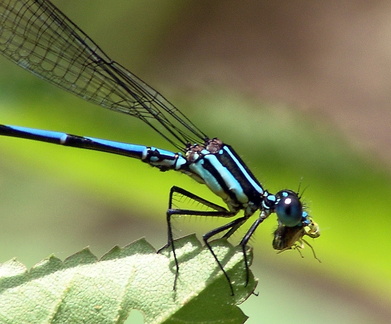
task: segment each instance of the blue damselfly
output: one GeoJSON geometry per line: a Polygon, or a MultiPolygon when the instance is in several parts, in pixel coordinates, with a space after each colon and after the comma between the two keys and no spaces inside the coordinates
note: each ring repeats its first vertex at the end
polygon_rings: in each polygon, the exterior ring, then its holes
{"type": "Polygon", "coordinates": [[[227,239],[259,209],[259,215],[240,241],[248,274],[248,266],[245,250],[247,243],[258,226],[272,213],[277,213],[278,227],[275,233],[274,248],[281,251],[298,246],[304,236],[315,238],[319,236],[319,230],[317,225],[304,209],[297,192],[285,189],[273,194],[265,190],[232,147],[224,143],[220,139],[207,136],[164,97],[122,66],[109,58],[89,37],[48,0],[3,0],[0,4],[0,50],[3,55],[18,65],[40,77],[86,100],[112,110],[122,112],[140,119],[155,130],[179,151],[176,153],[158,148],[140,145],[121,143],[94,138],[72,135],[65,133],[5,125],[0,125],[0,135],[11,136],[100,151],[122,155],[138,159],[163,171],[173,170],[185,173],[200,183],[207,185],[212,192],[224,200],[228,208],[217,205],[176,186],[172,187],[170,194],[169,207],[167,211],[168,241],[167,246],[171,246],[176,266],[176,281],[179,271],[179,265],[176,257],[171,222],[172,215],[186,215],[232,217],[243,211],[243,215],[205,234],[202,238],[229,282],[229,278],[210,245],[209,240],[219,234],[227,239]],[[176,209],[172,205],[173,194],[181,194],[209,208],[208,211],[176,209]]]}

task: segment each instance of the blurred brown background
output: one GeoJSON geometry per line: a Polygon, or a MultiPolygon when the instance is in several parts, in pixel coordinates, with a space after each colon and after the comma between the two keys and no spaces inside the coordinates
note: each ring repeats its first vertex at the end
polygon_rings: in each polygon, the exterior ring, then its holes
{"type": "Polygon", "coordinates": [[[164,50],[159,63],[168,64],[167,70],[162,71],[162,76],[175,78],[173,82],[180,82],[187,85],[214,82],[238,89],[264,100],[279,101],[292,104],[292,108],[301,109],[327,119],[343,131],[356,148],[375,154],[391,167],[391,61],[391,3],[387,1],[331,1],[325,2],[303,1],[247,1],[243,2],[231,1],[193,1],[184,8],[162,46],[164,50]]]}

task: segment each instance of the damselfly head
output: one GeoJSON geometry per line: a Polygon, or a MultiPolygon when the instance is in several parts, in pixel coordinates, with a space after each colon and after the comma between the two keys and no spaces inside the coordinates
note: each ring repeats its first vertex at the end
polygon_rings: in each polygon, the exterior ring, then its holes
{"type": "Polygon", "coordinates": [[[278,226],[274,233],[273,248],[279,251],[279,253],[289,249],[297,249],[301,256],[300,249],[304,248],[304,244],[308,245],[312,250],[314,257],[319,261],[311,245],[303,239],[304,236],[308,236],[312,238],[316,238],[320,236],[320,233],[318,224],[314,222],[307,212],[303,210],[303,206],[297,193],[290,190],[282,190],[276,194],[276,201],[274,210],[277,215],[278,221],[278,226]]]}
{"type": "Polygon", "coordinates": [[[277,215],[279,223],[283,223],[281,224],[288,227],[294,227],[302,224],[303,219],[304,215],[302,204],[298,195],[294,191],[288,190],[281,190],[276,195],[277,200],[275,206],[275,211],[277,215]]]}

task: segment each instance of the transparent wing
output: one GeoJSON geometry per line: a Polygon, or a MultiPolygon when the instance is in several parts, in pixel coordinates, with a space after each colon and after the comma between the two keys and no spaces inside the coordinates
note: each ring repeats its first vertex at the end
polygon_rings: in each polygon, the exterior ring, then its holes
{"type": "Polygon", "coordinates": [[[20,66],[30,71],[36,75],[86,100],[97,104],[105,108],[121,112],[139,118],[158,132],[179,150],[184,150],[187,144],[202,142],[208,137],[202,132],[184,115],[160,94],[119,64],[113,61],[81,30],[58,9],[47,0],[1,0],[0,5],[0,50],[2,54],[20,66]]]}

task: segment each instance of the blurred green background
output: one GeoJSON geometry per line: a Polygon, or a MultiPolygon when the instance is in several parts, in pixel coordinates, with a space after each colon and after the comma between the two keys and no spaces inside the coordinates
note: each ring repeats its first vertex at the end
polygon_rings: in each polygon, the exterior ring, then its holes
{"type": "MultiPolygon", "coordinates": [[[[388,200],[391,195],[390,105],[391,73],[391,29],[386,22],[391,14],[391,7],[385,2],[375,1],[365,5],[358,1],[348,1],[343,4],[279,1],[249,2],[223,1],[83,1],[69,0],[54,2],[112,57],[161,92],[211,137],[217,136],[234,147],[265,187],[273,193],[284,188],[305,189],[304,199],[311,214],[321,227],[321,237],[311,243],[322,263],[317,263],[308,247],[303,251],[304,259],[294,250],[277,255],[271,246],[272,233],[276,224],[274,216],[260,227],[251,242],[255,256],[254,273],[259,278],[258,297],[252,297],[241,307],[249,317],[248,323],[388,323],[391,316],[390,214],[388,200]]],[[[165,213],[169,189],[174,184],[221,204],[207,189],[183,175],[172,172],[161,173],[137,161],[117,156],[4,137],[0,139],[1,228],[0,233],[0,261],[15,257],[29,267],[51,254],[64,258],[88,245],[99,257],[115,245],[123,246],[143,236],[158,248],[166,241],[165,213]]],[[[1,123],[40,128],[173,149],[139,121],[89,104],[38,79],[0,57],[0,99],[1,123]]],[[[177,236],[193,232],[202,233],[216,226],[216,221],[193,217],[175,222],[177,236]]]]}

